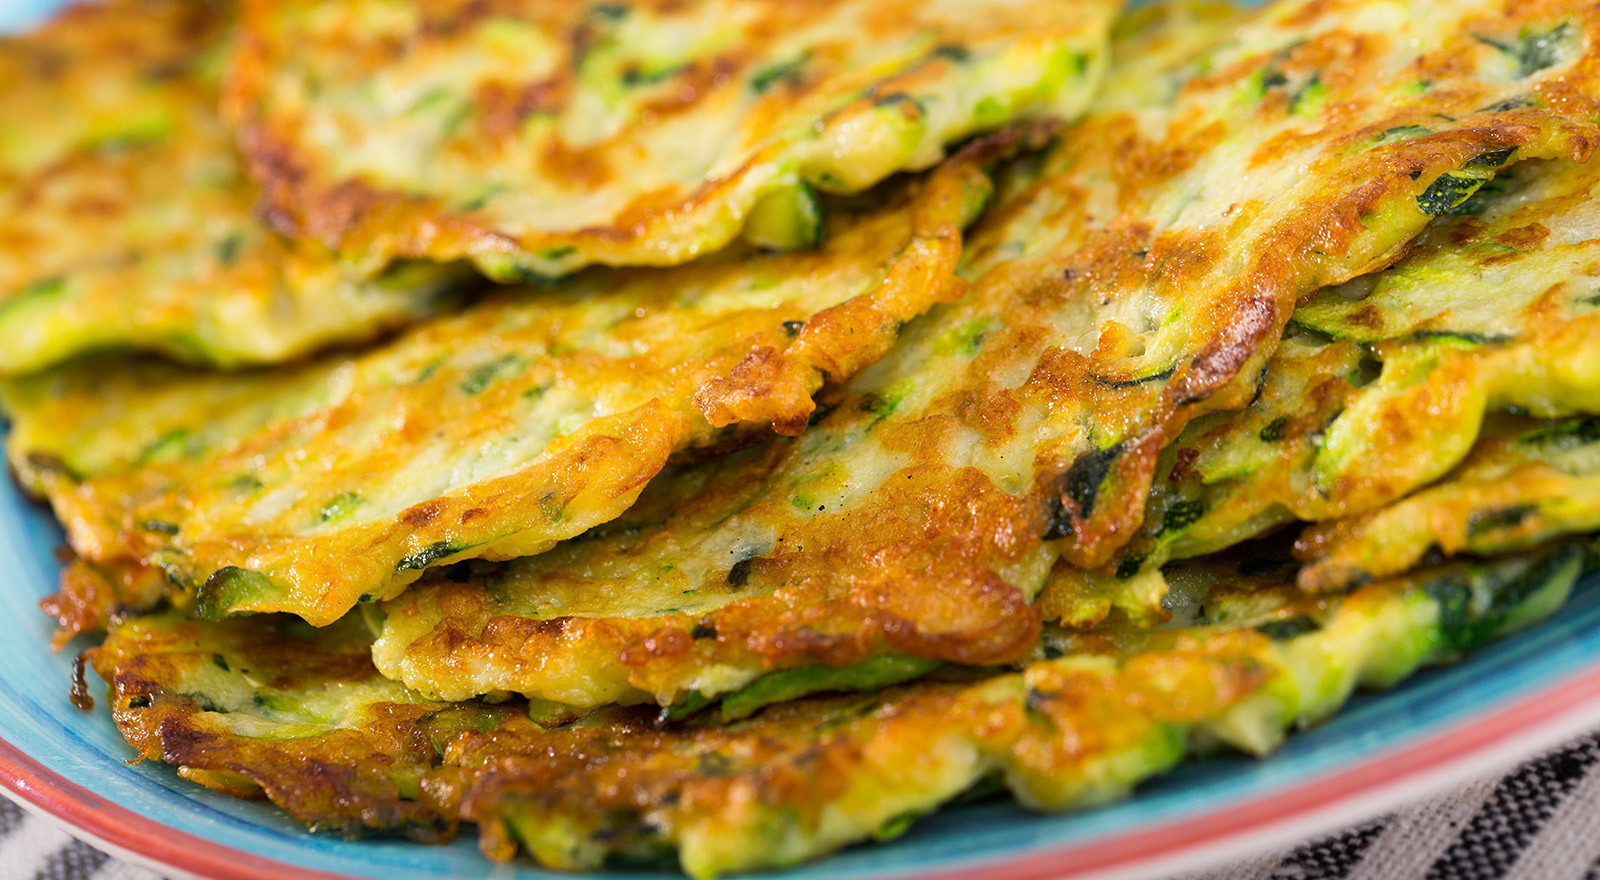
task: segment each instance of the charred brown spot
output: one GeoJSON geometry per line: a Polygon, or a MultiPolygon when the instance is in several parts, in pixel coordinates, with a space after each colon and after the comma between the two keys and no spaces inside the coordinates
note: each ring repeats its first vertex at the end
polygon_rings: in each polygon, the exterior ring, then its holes
{"type": "Polygon", "coordinates": [[[1549,236],[1551,231],[1542,223],[1534,222],[1522,227],[1507,231],[1495,237],[1495,241],[1521,251],[1529,251],[1539,248],[1549,236]]]}
{"type": "Polygon", "coordinates": [[[1344,322],[1350,326],[1370,330],[1381,330],[1385,322],[1384,312],[1373,304],[1366,304],[1344,318],[1344,322]]]}
{"type": "Polygon", "coordinates": [[[554,179],[568,181],[584,187],[595,188],[603,187],[610,183],[616,174],[616,170],[607,159],[604,151],[592,147],[574,148],[558,137],[552,137],[545,140],[540,150],[539,161],[542,169],[554,179]]]}
{"type": "Polygon", "coordinates": [[[73,471],[63,458],[53,454],[39,451],[33,451],[26,454],[25,459],[30,467],[46,472],[72,477],[73,471]]]}
{"type": "Polygon", "coordinates": [[[576,620],[569,616],[538,619],[502,615],[490,619],[484,628],[483,641],[491,643],[519,644],[534,638],[560,638],[576,620]]]}
{"type": "Polygon", "coordinates": [[[1168,387],[1168,397],[1179,407],[1199,402],[1232,381],[1258,349],[1262,341],[1277,333],[1280,327],[1278,302],[1268,297],[1254,297],[1244,301],[1236,311],[1237,320],[1222,330],[1219,338],[1204,347],[1185,369],[1181,370],[1168,387]]]}
{"type": "Polygon", "coordinates": [[[560,112],[569,99],[574,79],[569,76],[561,76],[531,84],[517,85],[499,82],[486,83],[479,88],[476,102],[483,129],[490,137],[508,141],[518,135],[528,118],[537,114],[560,112]]]}
{"type": "Polygon", "coordinates": [[[1191,447],[1183,447],[1176,452],[1173,466],[1168,476],[1169,482],[1177,484],[1199,474],[1194,467],[1200,455],[1199,449],[1191,447]]]}
{"type": "Polygon", "coordinates": [[[403,512],[400,517],[401,522],[410,527],[416,529],[427,527],[437,522],[445,506],[443,502],[435,500],[416,505],[403,512]]]}
{"type": "Polygon", "coordinates": [[[74,706],[85,712],[92,711],[96,703],[88,690],[86,675],[88,656],[87,651],[74,656],[72,663],[72,682],[69,697],[74,706]]]}
{"type": "Polygon", "coordinates": [[[623,664],[632,667],[641,666],[667,658],[681,657],[693,649],[695,640],[684,628],[677,626],[667,626],[625,649],[621,654],[620,659],[623,664]]]}

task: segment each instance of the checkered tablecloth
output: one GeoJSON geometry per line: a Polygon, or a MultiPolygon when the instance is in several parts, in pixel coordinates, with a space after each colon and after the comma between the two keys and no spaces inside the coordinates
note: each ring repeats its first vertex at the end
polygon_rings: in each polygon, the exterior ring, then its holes
{"type": "MultiPolygon", "coordinates": [[[[1600,880],[1600,731],[1525,762],[1504,775],[1480,779],[1401,810],[1285,851],[1261,854],[1225,867],[1177,880],[1600,880]]],[[[0,798],[0,880],[158,880],[157,874],[110,858],[49,823],[0,798]]]]}

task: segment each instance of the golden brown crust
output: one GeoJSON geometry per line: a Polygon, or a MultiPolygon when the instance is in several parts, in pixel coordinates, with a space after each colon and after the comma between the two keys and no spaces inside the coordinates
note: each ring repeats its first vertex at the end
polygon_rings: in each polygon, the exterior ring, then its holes
{"type": "Polygon", "coordinates": [[[911,236],[872,297],[857,297],[822,310],[807,319],[791,343],[755,346],[725,375],[706,378],[694,395],[694,409],[715,428],[743,422],[770,423],[780,434],[799,435],[814,409],[811,399],[821,379],[842,381],[882,358],[895,343],[904,324],[936,303],[957,300],[967,287],[954,273],[962,252],[963,229],[972,199],[985,197],[991,185],[983,169],[999,161],[1046,146],[1059,127],[1051,122],[1015,126],[967,145],[930,178],[927,190],[911,207],[911,236]]]}
{"type": "MultiPolygon", "coordinates": [[[[1295,298],[1284,292],[1310,290],[1387,264],[1402,253],[1410,234],[1395,236],[1380,223],[1410,181],[1433,176],[1431,169],[1458,167],[1485,153],[1516,146],[1522,155],[1588,155],[1597,138],[1582,114],[1548,128],[1536,118],[1544,111],[1526,107],[1484,113],[1496,90],[1463,69],[1465,79],[1401,104],[1378,101],[1375,95],[1401,88],[1410,70],[1384,84],[1319,80],[1325,117],[1343,128],[1288,125],[1282,129],[1296,137],[1293,146],[1272,140],[1249,161],[1256,173],[1271,176],[1264,163],[1307,153],[1313,181],[1325,172],[1335,184],[1310,195],[1311,183],[1302,181],[1281,199],[1238,200],[1220,213],[1224,223],[1205,230],[1125,228],[1127,238],[1084,249],[1067,270],[1088,292],[1103,284],[1122,285],[1142,271],[1162,303],[1181,304],[1192,356],[1169,364],[1173,376],[1149,392],[1095,392],[1096,432],[1121,441],[1106,482],[1088,505],[1062,492],[1061,505],[1073,523],[1073,535],[1063,554],[1078,566],[1098,567],[1132,535],[1142,518],[1142,500],[1160,451],[1191,418],[1214,409],[1231,409],[1246,403],[1254,388],[1241,381],[1271,348],[1295,298]],[[1426,116],[1428,106],[1449,117],[1480,111],[1433,137],[1351,153],[1352,145],[1371,141],[1401,120],[1426,116]],[[1201,280],[1219,264],[1203,255],[1227,255],[1228,275],[1201,280]],[[1204,287],[1211,284],[1205,306],[1191,291],[1204,287]]],[[[1223,130],[1185,119],[1183,128],[1156,142],[1133,134],[1096,138],[1116,145],[1117,168],[1127,175],[1120,208],[1169,180],[1192,176],[1196,157],[1216,155],[1223,130]]],[[[1245,82],[1261,82],[1266,70],[1292,81],[1296,70],[1275,54],[1264,64],[1259,54],[1187,82],[1178,96],[1238,80],[1242,71],[1255,71],[1245,82]]],[[[1318,42],[1343,40],[1363,52],[1395,48],[1388,35],[1328,32],[1318,42]]],[[[1449,45],[1414,62],[1427,68],[1434,54],[1459,51],[1475,24],[1465,22],[1445,40],[1449,45]]],[[[1268,89],[1255,124],[1270,132],[1270,116],[1285,112],[1268,89]]],[[[1593,52],[1572,58],[1573,70],[1590,71],[1598,62],[1593,52]]],[[[1126,370],[1094,368],[1066,370],[1073,375],[1117,376],[1126,370]]],[[[1585,27],[1594,27],[1593,10],[1569,8],[1585,27]]],[[[1053,395],[1088,397],[1068,382],[1053,395]]],[[[1096,115],[1078,129],[1090,133],[1102,123],[1096,115]]],[[[1111,130],[1128,132],[1124,122],[1111,130]]]]}
{"type": "Polygon", "coordinates": [[[373,678],[365,644],[346,627],[312,637],[290,635],[288,623],[263,618],[246,626],[219,625],[209,629],[170,618],[134,618],[89,655],[98,673],[110,683],[109,700],[115,723],[142,759],[175,764],[186,778],[235,796],[266,796],[299,820],[316,828],[349,834],[402,830],[421,840],[435,840],[454,832],[454,821],[415,802],[415,785],[439,759],[427,728],[421,723],[441,707],[406,701],[404,691],[389,689],[401,702],[353,702],[348,716],[324,719],[276,694],[314,693],[321,688],[358,687],[373,678]],[[239,697],[239,688],[207,688],[207,679],[236,673],[257,684],[258,692],[239,697]],[[224,703],[229,696],[244,700],[238,706],[224,703]],[[402,796],[402,783],[411,789],[411,797],[402,796]]]}
{"type": "Polygon", "coordinates": [[[952,276],[973,202],[989,191],[986,166],[1044,142],[1049,125],[1019,127],[973,143],[927,178],[894,183],[863,207],[837,213],[834,233],[820,250],[779,255],[747,248],[671,271],[595,271],[548,291],[504,292],[358,356],[327,358],[289,371],[223,377],[109,367],[72,370],[14,383],[4,391],[17,424],[8,449],[20,472],[50,497],[78,553],[99,562],[127,558],[163,567],[186,589],[197,590],[201,614],[289,611],[325,625],[360,600],[392,596],[431,565],[470,558],[504,559],[536,553],[618,516],[676,452],[722,442],[721,427],[769,423],[789,432],[804,427],[824,379],[842,380],[886,351],[905,322],[961,288],[952,276]],[[777,396],[763,370],[787,382],[777,396]]]}
{"type": "Polygon", "coordinates": [[[650,713],[611,709],[559,728],[541,728],[524,718],[525,705],[431,704],[379,678],[364,654],[357,621],[306,634],[283,618],[261,617],[207,624],[166,616],[127,619],[92,656],[97,671],[111,683],[110,700],[117,725],[143,758],[175,764],[184,777],[237,797],[265,796],[311,827],[350,834],[400,831],[423,841],[447,838],[460,820],[481,822],[485,853],[504,860],[524,842],[540,862],[558,868],[597,867],[605,853],[638,854],[678,846],[692,874],[764,866],[819,854],[938,806],[987,776],[1002,774],[1029,805],[1059,810],[1119,795],[1145,776],[1167,769],[1183,755],[1185,728],[1214,721],[1273,681],[1268,641],[1250,630],[1131,639],[1129,652],[1080,640],[1080,653],[1013,673],[927,682],[865,696],[806,700],[775,706],[737,725],[662,724],[650,713]]]}
{"type": "Polygon", "coordinates": [[[1553,611],[1579,574],[1585,547],[1573,541],[1485,563],[1439,567],[1335,597],[1298,593],[1290,566],[1263,572],[1254,553],[1194,562],[1173,571],[1194,618],[1223,622],[1152,629],[1118,619],[1088,633],[1053,632],[1036,647],[1040,656],[1017,671],[958,671],[870,694],[791,700],[733,723],[663,721],[654,710],[611,708],[592,713],[553,713],[543,706],[432,703],[379,677],[368,659],[359,619],[316,632],[286,618],[256,617],[205,625],[170,615],[124,620],[92,658],[112,687],[118,725],[147,756],[177,763],[184,776],[240,797],[263,793],[315,827],[448,835],[459,820],[480,822],[484,853],[505,860],[524,850],[543,866],[570,870],[602,867],[610,858],[659,860],[676,850],[684,871],[696,877],[791,864],[868,837],[891,838],[912,821],[986,780],[1001,780],[1026,807],[1054,810],[1100,805],[1174,765],[1197,747],[1224,743],[1259,754],[1277,746],[1286,730],[1324,719],[1361,684],[1383,686],[1553,611]]]}
{"type": "Polygon", "coordinates": [[[98,566],[80,559],[73,559],[62,570],[58,591],[39,602],[41,610],[56,620],[60,628],[52,637],[51,646],[58,651],[78,635],[104,632],[114,618],[128,612],[145,612],[155,607],[166,595],[170,586],[164,574],[156,568],[126,563],[98,566]]]}
{"type": "Polygon", "coordinates": [[[1038,806],[1049,804],[1053,786],[1066,793],[1101,773],[1112,790],[1120,774],[1108,765],[1116,759],[1162,767],[1165,758],[1143,756],[1157,742],[1182,735],[1177,728],[1219,715],[1261,689],[1271,674],[1250,655],[1259,645],[1247,637],[1184,641],[1132,657],[1125,664],[1084,656],[973,684],[924,684],[865,697],[805,701],[773,707],[755,719],[728,728],[699,725],[661,728],[639,717],[612,716],[599,723],[548,732],[519,719],[487,733],[467,733],[452,743],[444,768],[430,780],[429,797],[483,825],[481,844],[491,858],[510,858],[522,842],[541,863],[560,868],[596,867],[595,852],[639,850],[659,841],[678,843],[685,867],[694,875],[773,864],[800,841],[831,848],[829,821],[859,811],[888,823],[907,790],[940,787],[951,763],[958,764],[954,794],[987,774],[1004,775],[1018,795],[1038,806]],[[575,847],[550,845],[525,829],[544,825],[578,841],[575,847]]]}
{"type": "MultiPolygon", "coordinates": [[[[1494,173],[1485,157],[1586,156],[1598,137],[1592,120],[1528,106],[1492,107],[1528,86],[1500,81],[1499,56],[1469,37],[1498,3],[1454,10],[1447,27],[1425,15],[1393,23],[1331,17],[1319,24],[1320,42],[1370,57],[1363,79],[1330,79],[1314,105],[1279,100],[1284,90],[1310,86],[1310,68],[1271,72],[1303,34],[1278,22],[1286,6],[1193,30],[1179,16],[1121,44],[1103,105],[1065,133],[1054,151],[1003,180],[996,206],[971,233],[960,274],[971,283],[968,295],[914,323],[886,358],[827,400],[828,409],[800,439],[730,464],[720,483],[676,502],[681,511],[658,527],[595,539],[455,585],[432,579],[391,604],[376,656],[381,669],[423,690],[454,697],[507,689],[580,705],[726,692],[766,672],[820,662],[841,667],[890,652],[971,664],[1016,662],[1032,639],[1039,615],[1029,607],[1057,556],[1084,569],[1101,565],[1137,533],[1161,452],[1193,418],[1247,406],[1296,300],[1316,289],[1391,264],[1430,220],[1458,200],[1439,196],[1458,174],[1476,184],[1494,173]],[[1474,64],[1418,95],[1411,75],[1437,53],[1471,52],[1474,64]],[[1429,136],[1391,142],[1384,133],[1423,117],[1432,121],[1429,136]],[[1292,133],[1295,145],[1272,160],[1257,154],[1258,145],[1292,133]],[[1223,29],[1240,37],[1222,45],[1207,36],[1223,29]]],[[[1558,78],[1596,63],[1574,49],[1536,77],[1558,78]]],[[[1600,31],[1585,9],[1571,9],[1575,26],[1600,31]]]]}
{"type": "Polygon", "coordinates": [[[1011,119],[1075,115],[1089,98],[1115,4],[822,3],[739,0],[706,5],[501,2],[440,10],[422,3],[376,9],[366,2],[333,6],[302,1],[246,3],[245,36],[231,66],[226,107],[265,194],[266,218],[282,232],[325,242],[374,267],[398,256],[475,260],[492,275],[563,274],[588,264],[673,265],[719,249],[736,236],[763,195],[805,181],[829,191],[860,191],[895,171],[932,166],[947,145],[1011,119]],[[407,144],[404,150],[383,152],[377,144],[407,144]]]}
{"type": "Polygon", "coordinates": [[[0,375],[27,373],[102,348],[153,351],[184,361],[232,367],[281,362],[334,344],[365,339],[437,310],[441,299],[465,277],[459,268],[410,268],[391,277],[361,283],[345,277],[325,249],[292,245],[260,227],[251,211],[256,194],[216,113],[217,87],[210,69],[228,42],[233,22],[231,3],[212,7],[198,0],[119,1],[78,6],[34,32],[0,39],[0,81],[7,83],[7,99],[0,109],[0,338],[0,375]]]}
{"type": "Polygon", "coordinates": [[[148,120],[187,98],[185,86],[170,83],[186,74],[186,61],[212,48],[232,4],[212,5],[194,0],[109,0],[94,4],[73,4],[26,34],[0,36],[0,72],[15,88],[7,103],[8,129],[0,138],[0,179],[11,186],[59,161],[127,130],[117,131],[122,124],[134,123],[141,114],[148,120]],[[24,128],[17,124],[22,118],[32,123],[24,128]]]}
{"type": "Polygon", "coordinates": [[[1508,408],[1551,418],[1600,408],[1600,369],[1592,353],[1600,342],[1600,318],[1593,314],[1592,288],[1600,267],[1600,241],[1594,238],[1590,201],[1600,179],[1594,168],[1565,160],[1518,165],[1428,230],[1392,268],[1303,298],[1296,309],[1294,334],[1268,364],[1257,398],[1238,416],[1214,417],[1193,425],[1164,461],[1139,538],[1123,549],[1112,569],[1126,577],[1176,558],[1205,554],[1293,519],[1319,521],[1365,516],[1443,478],[1469,454],[1485,420],[1508,408]]]}

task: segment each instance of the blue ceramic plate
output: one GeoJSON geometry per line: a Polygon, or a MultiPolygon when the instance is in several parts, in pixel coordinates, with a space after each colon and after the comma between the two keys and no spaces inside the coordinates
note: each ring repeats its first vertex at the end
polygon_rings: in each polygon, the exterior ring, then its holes
{"type": "MultiPolygon", "coordinates": [[[[1187,766],[1144,787],[1134,799],[1093,812],[1041,817],[1002,803],[965,806],[931,816],[894,843],[848,850],[807,868],[774,876],[812,880],[943,875],[982,878],[1135,877],[1190,870],[1336,826],[1600,724],[1600,577],[1583,584],[1559,617],[1479,653],[1461,665],[1422,674],[1393,693],[1359,697],[1335,720],[1294,738],[1269,760],[1225,756],[1187,766]]],[[[82,713],[68,701],[72,647],[57,656],[46,647],[53,624],[34,606],[53,589],[59,568],[52,553],[63,541],[48,511],[25,500],[9,481],[0,480],[0,618],[13,621],[0,647],[0,782],[25,804],[60,821],[97,844],[171,874],[256,879],[308,874],[352,878],[494,876],[501,879],[568,876],[489,864],[478,854],[470,832],[452,846],[437,847],[313,836],[266,804],[233,800],[182,781],[165,765],[125,763],[132,755],[105,711],[82,713]]],[[[55,0],[0,0],[0,31],[25,26],[60,4],[55,0]]]]}
{"type": "Polygon", "coordinates": [[[42,19],[51,11],[63,4],[58,0],[6,0],[0,7],[0,32],[12,31],[32,24],[42,19]]]}

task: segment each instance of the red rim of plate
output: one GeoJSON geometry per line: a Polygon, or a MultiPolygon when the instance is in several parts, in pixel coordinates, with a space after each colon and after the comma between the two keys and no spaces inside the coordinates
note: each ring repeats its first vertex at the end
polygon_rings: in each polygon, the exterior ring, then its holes
{"type": "MultiPolygon", "coordinates": [[[[1307,833],[1319,827],[1333,828],[1359,801],[1372,808],[1377,797],[1393,804],[1422,794],[1424,782],[1443,783],[1451,771],[1474,761],[1512,762],[1518,755],[1580,733],[1600,715],[1600,664],[1559,683],[1428,736],[1329,771],[1301,783],[1194,816],[1078,844],[1070,844],[996,863],[981,863],[924,876],[928,880],[1068,880],[1147,870],[1185,855],[1185,869],[1200,867],[1190,854],[1203,850],[1215,860],[1229,847],[1296,829],[1307,833]]],[[[301,868],[229,848],[183,832],[108,801],[51,771],[7,742],[0,739],[0,783],[27,804],[108,847],[162,867],[217,880],[276,880],[289,875],[319,880],[349,880],[349,876],[301,868]]]]}

